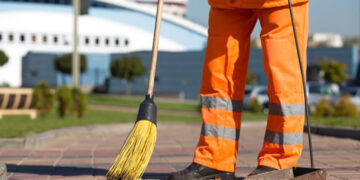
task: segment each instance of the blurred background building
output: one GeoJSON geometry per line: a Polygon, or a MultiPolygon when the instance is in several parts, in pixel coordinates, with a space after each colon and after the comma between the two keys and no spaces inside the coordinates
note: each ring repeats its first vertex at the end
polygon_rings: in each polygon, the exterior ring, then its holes
{"type": "Polygon", "coordinates": [[[330,33],[315,33],[310,36],[309,39],[308,45],[311,47],[325,46],[326,47],[343,47],[344,43],[343,42],[342,36],[340,34],[330,33]]]}
{"type": "MultiPolygon", "coordinates": [[[[9,57],[9,63],[0,68],[0,84],[7,84],[13,87],[32,87],[44,80],[54,87],[58,86],[64,83],[71,84],[72,80],[70,76],[56,71],[54,67],[55,58],[72,51],[73,10],[71,0],[0,0],[0,47],[9,57]]],[[[153,30],[155,21],[156,0],[89,0],[89,10],[85,9],[79,19],[79,51],[87,56],[87,71],[80,76],[80,83],[83,89],[90,91],[101,89],[100,92],[115,93],[126,93],[125,81],[111,76],[110,69],[110,62],[123,56],[138,55],[147,67],[150,63],[153,30]]],[[[178,95],[186,99],[197,99],[201,82],[201,75],[207,36],[207,27],[197,19],[201,16],[195,14],[194,8],[200,3],[205,3],[197,0],[165,0],[165,13],[161,31],[159,61],[156,82],[156,93],[178,95]]],[[[314,34],[309,39],[311,47],[308,51],[308,81],[318,81],[320,74],[320,63],[327,58],[334,59],[346,65],[346,73],[350,81],[360,81],[359,68],[359,54],[357,46],[344,46],[341,35],[326,33],[314,34]]],[[[264,85],[268,82],[262,67],[262,53],[259,40],[253,39],[249,68],[250,72],[256,74],[257,84],[264,85]]],[[[132,93],[144,93],[147,86],[147,77],[143,76],[136,79],[132,86],[132,93]]]]}
{"type": "MultiPolygon", "coordinates": [[[[188,0],[167,0],[165,1],[164,2],[164,12],[167,13],[172,14],[176,16],[186,17],[186,7],[188,0]]],[[[126,1],[130,1],[138,3],[151,8],[156,8],[158,1],[159,0],[128,0],[126,1]]]]}
{"type": "MultiPolygon", "coordinates": [[[[22,74],[22,58],[30,52],[40,52],[53,53],[58,55],[71,52],[73,47],[72,43],[73,17],[72,1],[68,0],[26,0],[22,1],[14,0],[0,0],[0,49],[4,50],[9,57],[9,63],[0,69],[0,82],[7,83],[11,86],[20,86],[28,84],[20,78],[27,75],[22,74]]],[[[90,1],[88,13],[83,15],[79,19],[79,47],[80,53],[87,54],[97,54],[93,56],[89,55],[89,74],[95,73],[95,68],[104,66],[103,60],[96,57],[101,54],[109,55],[113,53],[124,53],[138,51],[151,50],[154,25],[155,21],[154,16],[156,9],[148,6],[129,1],[109,0],[100,0],[96,1],[90,1]]],[[[203,50],[206,43],[206,28],[191,22],[180,16],[176,16],[171,13],[164,13],[164,19],[162,26],[159,50],[164,51],[196,51],[203,50]]]]}

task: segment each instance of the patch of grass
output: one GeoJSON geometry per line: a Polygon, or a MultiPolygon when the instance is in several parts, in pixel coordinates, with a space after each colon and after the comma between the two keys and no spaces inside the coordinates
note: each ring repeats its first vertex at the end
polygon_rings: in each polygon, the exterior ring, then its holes
{"type": "MultiPolygon", "coordinates": [[[[58,117],[54,108],[48,117],[43,118],[39,116],[36,120],[32,120],[27,116],[5,116],[0,121],[0,138],[26,137],[27,136],[32,135],[54,129],[77,126],[99,124],[123,123],[126,122],[134,123],[136,119],[137,113],[135,112],[125,112],[110,110],[93,110],[91,109],[87,110],[83,118],[78,118],[70,116],[63,118],[58,117]]],[[[143,99],[141,98],[122,98],[114,96],[98,95],[88,95],[88,103],[122,106],[133,107],[137,108],[143,99]]],[[[360,127],[360,118],[325,117],[327,118],[312,116],[310,118],[312,125],[323,125],[339,127],[360,127]]],[[[185,114],[184,115],[162,114],[158,114],[158,123],[167,122],[196,122],[201,123],[202,119],[200,114],[185,114]]],[[[160,109],[164,109],[178,111],[182,112],[186,111],[197,111],[197,103],[160,102],[156,102],[156,103],[160,109]]],[[[267,114],[243,112],[242,117],[242,121],[263,121],[267,120],[267,114]]]]}
{"type": "Polygon", "coordinates": [[[27,116],[4,116],[2,120],[0,120],[0,137],[4,138],[5,137],[9,138],[12,137],[23,137],[36,134],[42,132],[53,129],[57,129],[67,127],[78,126],[82,125],[99,124],[127,122],[135,119],[136,115],[131,113],[111,112],[107,111],[95,110],[88,110],[83,118],[78,118],[71,116],[67,116],[63,118],[58,117],[57,113],[54,109],[48,117],[43,118],[38,116],[36,119],[32,120],[27,116]]]}
{"type": "MultiPolygon", "coordinates": [[[[39,117],[32,121],[28,116],[4,116],[0,121],[0,138],[24,137],[47,131],[53,129],[85,125],[100,124],[122,123],[127,122],[135,122],[137,113],[125,112],[114,111],[92,110],[87,110],[83,118],[77,118],[72,116],[68,116],[64,118],[58,117],[55,111],[52,111],[49,116],[45,118],[39,117]]],[[[201,116],[192,116],[170,115],[165,115],[159,114],[158,119],[159,123],[162,122],[201,122],[201,116]]]]}
{"type": "Polygon", "coordinates": [[[267,120],[267,115],[262,113],[257,113],[243,112],[242,115],[242,121],[263,121],[267,120]]]}
{"type": "MultiPolygon", "coordinates": [[[[123,123],[128,122],[133,123],[136,119],[137,113],[129,112],[112,111],[96,110],[87,110],[83,118],[77,118],[73,116],[67,116],[63,118],[58,117],[54,109],[47,118],[39,117],[32,121],[28,116],[4,116],[0,121],[0,138],[5,138],[24,137],[32,135],[54,129],[77,126],[99,124],[123,123]]],[[[192,116],[186,115],[181,115],[159,114],[158,117],[158,123],[167,122],[202,122],[201,114],[192,116]]],[[[243,117],[244,121],[262,120],[266,119],[266,115],[260,114],[244,113],[243,117]]]]}
{"type": "Polygon", "coordinates": [[[188,116],[171,115],[165,114],[159,114],[158,117],[158,123],[165,122],[200,122],[198,123],[202,122],[202,119],[200,115],[188,116]]]}
{"type": "MultiPolygon", "coordinates": [[[[87,96],[87,100],[89,104],[111,105],[117,106],[134,107],[139,107],[140,103],[145,99],[133,97],[124,97],[109,95],[104,95],[90,94],[88,95],[87,96]]],[[[197,110],[197,106],[199,106],[195,103],[185,102],[167,102],[155,99],[155,102],[159,110],[160,109],[168,110],[187,111],[196,112],[197,110]]]]}
{"type": "Polygon", "coordinates": [[[185,102],[177,103],[172,103],[162,102],[158,102],[155,100],[157,102],[155,102],[158,108],[160,109],[171,110],[186,111],[197,112],[197,109],[198,105],[194,103],[183,103],[185,102]]]}
{"type": "Polygon", "coordinates": [[[138,107],[139,105],[143,100],[143,99],[134,97],[128,98],[118,96],[108,95],[101,95],[93,94],[89,94],[85,96],[87,97],[87,102],[90,104],[112,105],[119,106],[134,107],[138,107]]]}
{"type": "Polygon", "coordinates": [[[321,125],[337,127],[348,127],[359,128],[360,126],[360,118],[342,117],[323,117],[311,116],[310,119],[311,124],[314,125],[321,125]]]}

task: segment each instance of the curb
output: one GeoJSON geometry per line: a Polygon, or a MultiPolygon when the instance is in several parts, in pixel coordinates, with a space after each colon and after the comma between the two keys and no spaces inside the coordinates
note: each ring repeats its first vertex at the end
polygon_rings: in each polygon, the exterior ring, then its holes
{"type": "Polygon", "coordinates": [[[122,124],[99,125],[93,125],[76,127],[72,127],[53,130],[47,131],[36,135],[23,138],[4,138],[0,139],[0,149],[35,149],[40,147],[46,144],[55,139],[68,136],[68,135],[81,134],[86,134],[105,133],[117,131],[121,131],[127,133],[133,127],[133,123],[126,123],[122,124]]]}
{"type": "Polygon", "coordinates": [[[5,164],[0,164],[0,180],[6,180],[7,178],[7,169],[5,164]]]}
{"type": "MultiPolygon", "coordinates": [[[[357,140],[360,140],[360,129],[358,128],[342,128],[326,126],[312,126],[310,127],[312,135],[313,134],[317,134],[320,135],[331,136],[341,138],[349,138],[357,140]]],[[[304,132],[307,132],[307,126],[304,126],[304,132]]]]}

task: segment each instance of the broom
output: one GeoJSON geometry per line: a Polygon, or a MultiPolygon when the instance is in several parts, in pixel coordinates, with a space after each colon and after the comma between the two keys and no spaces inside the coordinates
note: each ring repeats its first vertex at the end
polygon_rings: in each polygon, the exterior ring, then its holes
{"type": "Polygon", "coordinates": [[[153,95],[154,83],[157,60],[158,48],[160,31],[162,8],[163,10],[163,0],[159,0],[157,8],[155,28],[153,45],[152,50],[152,58],[149,76],[148,85],[148,90],[144,101],[140,105],[137,117],[136,122],[131,132],[128,136],[113,164],[109,171],[107,172],[106,177],[109,180],[116,180],[120,179],[125,180],[134,180],[140,178],[143,174],[149,162],[155,145],[157,133],[156,127],[157,123],[157,113],[156,106],[153,100],[153,95]]]}

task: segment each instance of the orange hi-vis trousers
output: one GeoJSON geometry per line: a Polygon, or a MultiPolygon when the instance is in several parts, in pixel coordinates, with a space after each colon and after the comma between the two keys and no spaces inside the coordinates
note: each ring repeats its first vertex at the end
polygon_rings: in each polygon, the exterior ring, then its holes
{"type": "MultiPolygon", "coordinates": [[[[200,92],[202,103],[202,111],[203,123],[199,142],[195,151],[193,162],[200,164],[207,167],[223,171],[234,172],[238,148],[238,141],[240,133],[241,119],[245,85],[248,66],[250,46],[250,36],[258,18],[262,28],[260,37],[263,49],[264,70],[268,78],[269,116],[262,149],[258,156],[258,165],[281,169],[295,166],[302,152],[304,112],[305,111],[302,81],[289,10],[287,6],[279,7],[255,9],[246,9],[236,8],[228,9],[211,7],[209,22],[209,33],[202,79],[202,86],[200,92]]],[[[308,3],[301,3],[293,6],[295,21],[304,70],[306,73],[306,51],[308,32],[308,3]]]]}

